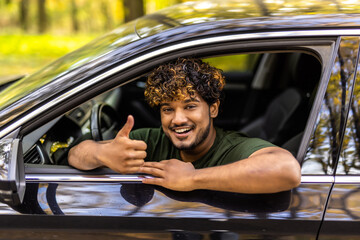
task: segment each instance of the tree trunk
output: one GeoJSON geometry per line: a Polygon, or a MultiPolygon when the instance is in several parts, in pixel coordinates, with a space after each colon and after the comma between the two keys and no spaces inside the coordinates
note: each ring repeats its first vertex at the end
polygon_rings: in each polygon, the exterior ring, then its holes
{"type": "Polygon", "coordinates": [[[104,17],[104,30],[108,30],[113,28],[113,20],[110,12],[109,9],[107,2],[103,1],[101,3],[101,11],[104,17]]]}
{"type": "Polygon", "coordinates": [[[72,28],[74,32],[78,32],[79,31],[79,27],[78,14],[77,16],[78,10],[75,0],[71,0],[71,16],[72,24],[72,28]]]}
{"type": "Polygon", "coordinates": [[[44,33],[46,31],[47,25],[47,20],[45,4],[46,0],[38,0],[38,32],[40,33],[44,33]]]}
{"type": "Polygon", "coordinates": [[[266,5],[263,1],[264,0],[257,0],[255,1],[258,6],[259,7],[261,12],[263,16],[269,16],[270,14],[268,9],[266,5]]]}
{"type": "Polygon", "coordinates": [[[29,4],[29,0],[21,0],[19,6],[19,17],[20,27],[25,31],[29,30],[28,29],[28,20],[29,4]]]}
{"type": "Polygon", "coordinates": [[[125,13],[125,22],[128,22],[137,18],[144,15],[144,9],[143,0],[123,0],[123,4],[125,13]]]}

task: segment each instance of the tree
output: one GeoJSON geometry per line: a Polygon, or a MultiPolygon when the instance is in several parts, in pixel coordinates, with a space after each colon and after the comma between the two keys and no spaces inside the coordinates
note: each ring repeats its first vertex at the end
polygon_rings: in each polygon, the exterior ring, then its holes
{"type": "Polygon", "coordinates": [[[21,0],[19,4],[19,17],[20,27],[25,31],[29,30],[28,29],[28,22],[29,4],[29,0],[21,0]]]}
{"type": "Polygon", "coordinates": [[[44,33],[46,31],[47,25],[47,20],[45,4],[46,0],[38,0],[38,32],[40,33],[44,33]]]}
{"type": "Polygon", "coordinates": [[[78,14],[77,15],[78,11],[78,10],[75,0],[71,0],[71,16],[72,24],[72,28],[74,32],[78,32],[79,31],[79,27],[78,14]]]}
{"type": "Polygon", "coordinates": [[[123,0],[123,4],[125,13],[125,22],[128,22],[137,18],[144,15],[144,7],[143,0],[123,0]]]}
{"type": "Polygon", "coordinates": [[[264,0],[257,0],[255,1],[258,6],[260,9],[263,16],[267,16],[271,15],[269,13],[269,11],[266,5],[263,1],[264,0]]]}
{"type": "Polygon", "coordinates": [[[101,11],[104,17],[104,28],[105,30],[112,29],[113,27],[113,21],[111,13],[109,10],[109,7],[106,1],[102,1],[101,4],[101,11]]]}

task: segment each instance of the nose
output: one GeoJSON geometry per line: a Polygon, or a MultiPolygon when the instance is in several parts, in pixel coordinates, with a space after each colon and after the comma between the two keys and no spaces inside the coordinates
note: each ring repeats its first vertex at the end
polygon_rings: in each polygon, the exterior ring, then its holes
{"type": "Polygon", "coordinates": [[[174,111],[173,120],[172,118],[172,123],[175,125],[182,125],[187,122],[187,118],[184,112],[184,111],[181,110],[183,109],[175,109],[174,111]]]}

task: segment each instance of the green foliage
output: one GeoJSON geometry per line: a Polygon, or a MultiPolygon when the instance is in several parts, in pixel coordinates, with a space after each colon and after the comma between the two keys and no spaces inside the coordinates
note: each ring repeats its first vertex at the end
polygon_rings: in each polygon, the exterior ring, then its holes
{"type": "MultiPolygon", "coordinates": [[[[20,19],[21,0],[0,1],[0,82],[2,76],[32,73],[37,70],[58,58],[80,47],[96,37],[115,28],[124,22],[124,17],[123,0],[100,0],[96,1],[86,0],[45,0],[46,18],[46,35],[38,35],[39,28],[38,23],[39,14],[38,9],[38,1],[34,0],[28,0],[28,9],[26,17],[26,27],[22,25],[20,19]]],[[[145,13],[150,13],[165,7],[181,2],[180,0],[143,0],[145,13]]]]}
{"type": "Polygon", "coordinates": [[[241,71],[245,72],[248,71],[252,71],[258,59],[259,55],[257,54],[241,54],[239,55],[232,55],[220,57],[211,58],[205,59],[205,62],[207,62],[211,65],[228,72],[231,71],[241,71]]]}
{"type": "Polygon", "coordinates": [[[3,76],[17,74],[24,74],[31,73],[43,66],[56,59],[84,45],[94,38],[94,35],[57,36],[51,35],[0,35],[0,76],[3,76]]]}

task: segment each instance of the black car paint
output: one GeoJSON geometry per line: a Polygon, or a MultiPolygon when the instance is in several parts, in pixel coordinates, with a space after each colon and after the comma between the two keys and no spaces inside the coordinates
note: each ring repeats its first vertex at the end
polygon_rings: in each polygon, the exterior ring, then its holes
{"type": "MultiPolygon", "coordinates": [[[[17,211],[30,214],[54,214],[69,218],[76,217],[77,224],[74,226],[65,221],[48,220],[45,226],[51,228],[51,222],[55,221],[57,229],[81,229],[86,227],[100,231],[108,231],[115,223],[109,224],[105,216],[127,217],[129,224],[121,223],[125,220],[111,220],[116,222],[120,221],[121,225],[116,228],[121,232],[144,232],[144,225],[138,222],[146,223],[147,236],[156,239],[157,234],[164,231],[171,233],[173,229],[189,232],[193,232],[208,235],[214,230],[219,230],[236,234],[243,234],[259,238],[266,236],[278,236],[283,230],[283,224],[287,225],[289,233],[298,235],[305,238],[312,238],[316,235],[320,225],[325,206],[325,201],[332,184],[305,184],[293,191],[290,204],[288,198],[279,202],[270,195],[268,199],[274,199],[266,211],[261,212],[263,205],[257,203],[253,211],[245,204],[240,204],[253,196],[239,195],[239,199],[246,199],[235,203],[236,208],[228,210],[231,205],[221,197],[215,208],[209,203],[209,195],[204,199],[195,199],[190,192],[188,201],[185,194],[181,199],[171,198],[160,191],[156,191],[151,201],[142,208],[135,206],[120,195],[124,185],[116,184],[104,184],[100,183],[94,184],[60,183],[55,187],[54,183],[28,183],[23,206],[13,207],[17,211]],[[89,216],[95,217],[99,222],[93,225],[89,225],[89,216]],[[289,208],[277,208],[278,203],[283,204],[289,204],[289,208]],[[56,203],[54,199],[54,189],[56,189],[56,203]],[[67,199],[71,195],[72,202],[67,199]],[[135,220],[129,218],[135,218],[137,224],[133,224],[135,220]],[[172,209],[169,213],[167,209],[172,209]]],[[[134,192],[135,203],[142,202],[146,196],[142,196],[143,190],[138,193],[134,192]]],[[[42,220],[37,220],[31,224],[33,230],[41,228],[42,220]]],[[[177,237],[185,233],[176,231],[177,237]]],[[[31,169],[26,171],[32,173],[31,169]]]]}
{"type": "Polygon", "coordinates": [[[30,227],[35,233],[44,226],[48,229],[54,228],[72,230],[91,229],[95,231],[147,232],[148,237],[153,237],[162,232],[169,232],[177,230],[202,233],[206,235],[215,230],[260,237],[268,235],[274,237],[284,234],[284,223],[288,229],[288,234],[296,234],[300,236],[313,236],[318,227],[319,221],[304,221],[303,219],[321,215],[322,209],[318,209],[318,213],[310,212],[304,208],[308,204],[316,204],[317,198],[325,198],[324,188],[309,185],[299,188],[293,192],[283,192],[275,194],[260,194],[252,195],[198,190],[191,192],[177,192],[161,188],[132,183],[126,184],[90,184],[78,186],[71,184],[41,183],[39,184],[28,184],[23,206],[13,208],[24,214],[33,214],[34,220],[30,223],[28,217],[24,218],[20,216],[11,218],[2,217],[8,221],[9,226],[16,226],[20,229],[30,227]],[[64,201],[63,198],[69,197],[70,192],[72,201],[64,201]],[[315,197],[313,202],[308,200],[315,197]],[[310,196],[307,190],[311,190],[310,196]],[[42,219],[40,215],[46,215],[42,219]]]}
{"type": "MultiPolygon", "coordinates": [[[[290,192],[259,196],[198,190],[193,192],[180,193],[160,188],[138,184],[114,183],[63,183],[54,181],[50,183],[27,183],[24,204],[11,208],[4,204],[0,204],[0,228],[6,229],[3,234],[10,232],[12,228],[21,229],[25,232],[34,232],[40,237],[56,238],[53,231],[44,229],[60,229],[63,237],[68,237],[83,233],[90,239],[97,239],[100,232],[109,238],[137,238],[130,233],[137,233],[139,238],[144,237],[156,239],[164,238],[183,239],[196,239],[203,236],[213,239],[221,239],[227,237],[264,239],[287,238],[295,235],[300,239],[312,239],[335,234],[337,238],[351,239],[360,232],[356,226],[359,214],[357,201],[358,187],[353,185],[329,182],[323,183],[304,183],[290,192]],[[97,234],[88,234],[89,230],[97,234]]],[[[350,15],[332,16],[326,17],[318,16],[302,19],[281,18],[277,21],[263,19],[259,26],[259,19],[247,20],[224,20],[217,23],[203,23],[195,26],[182,26],[142,39],[115,50],[91,64],[97,65],[79,67],[68,74],[60,77],[61,81],[50,82],[34,95],[1,110],[3,129],[11,119],[10,115],[19,118],[32,108],[50,100],[56,95],[112,67],[151,50],[191,39],[203,39],[209,35],[220,36],[229,32],[236,33],[246,33],[258,31],[266,32],[275,30],[288,31],[313,29],[336,28],[341,29],[349,24],[353,27],[359,27],[359,17],[350,15]],[[56,94],[51,90],[55,88],[60,90],[56,94]]],[[[335,176],[336,163],[340,153],[341,143],[349,103],[351,99],[350,94],[344,96],[344,104],[339,126],[334,131],[341,139],[332,146],[327,146],[333,159],[326,168],[331,169],[326,176],[335,176]]],[[[345,77],[344,72],[354,72],[358,67],[357,59],[350,59],[351,65],[342,65],[341,54],[337,61],[345,70],[339,80],[339,86],[344,86],[351,94],[354,74],[345,77]]],[[[88,99],[107,88],[115,87],[115,82],[110,84],[98,87],[83,98],[78,99],[73,103],[64,104],[64,109],[88,99]]],[[[315,111],[312,121],[320,121],[322,114],[315,111]]],[[[354,56],[358,55],[358,41],[350,48],[355,51],[354,56]]],[[[322,93],[318,95],[319,108],[324,105],[322,93]]],[[[142,68],[143,72],[155,65],[156,61],[142,68]]],[[[31,123],[31,128],[22,129],[23,133],[38,126],[31,123]]],[[[323,78],[331,74],[329,70],[323,71],[323,78]]],[[[123,77],[124,81],[132,78],[132,74],[123,77]]],[[[336,66],[331,62],[323,62],[327,66],[336,66]]],[[[310,138],[312,128],[303,139],[310,138]]],[[[313,160],[304,156],[306,160],[304,164],[313,160]]]]}

